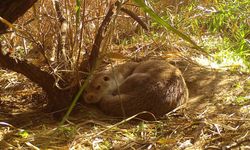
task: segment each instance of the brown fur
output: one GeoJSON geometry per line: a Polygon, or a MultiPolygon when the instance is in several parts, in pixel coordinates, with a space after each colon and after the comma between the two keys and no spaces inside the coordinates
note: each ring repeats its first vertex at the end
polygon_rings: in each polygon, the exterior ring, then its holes
{"type": "Polygon", "coordinates": [[[140,64],[135,62],[134,62],[130,62],[118,66],[112,69],[113,70],[98,72],[100,73],[95,74],[90,83],[87,89],[85,90],[84,99],[86,103],[98,103],[103,97],[103,96],[112,94],[117,88],[117,87],[121,85],[124,80],[133,73],[134,69],[140,64]]]}
{"type": "Polygon", "coordinates": [[[90,85],[85,94],[85,101],[89,103],[98,103],[101,109],[106,113],[115,116],[130,116],[138,113],[144,111],[148,111],[152,113],[157,117],[160,117],[174,109],[178,106],[186,102],[188,98],[188,91],[180,70],[164,61],[152,60],[150,61],[146,61],[139,64],[133,65],[125,65],[120,66],[115,69],[115,74],[111,71],[101,72],[95,75],[93,79],[90,83],[90,85]],[[116,75],[117,82],[115,84],[114,75],[116,75]],[[105,81],[104,78],[108,77],[110,81],[105,81]],[[101,86],[101,89],[97,90],[96,86],[101,86]]]}

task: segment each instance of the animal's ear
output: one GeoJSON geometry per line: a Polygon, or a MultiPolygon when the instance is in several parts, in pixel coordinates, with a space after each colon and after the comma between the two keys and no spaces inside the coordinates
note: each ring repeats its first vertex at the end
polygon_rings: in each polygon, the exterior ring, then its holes
{"type": "Polygon", "coordinates": [[[107,76],[104,76],[103,79],[105,81],[109,81],[111,79],[107,76]]]}

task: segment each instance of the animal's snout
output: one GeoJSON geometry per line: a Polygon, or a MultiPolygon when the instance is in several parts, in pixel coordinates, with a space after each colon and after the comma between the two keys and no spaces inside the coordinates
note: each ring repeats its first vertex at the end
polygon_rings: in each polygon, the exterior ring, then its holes
{"type": "Polygon", "coordinates": [[[87,94],[86,97],[87,100],[90,101],[94,99],[94,94],[87,94]]]}
{"type": "Polygon", "coordinates": [[[96,103],[97,98],[94,93],[89,93],[85,95],[85,102],[88,103],[96,103]]]}

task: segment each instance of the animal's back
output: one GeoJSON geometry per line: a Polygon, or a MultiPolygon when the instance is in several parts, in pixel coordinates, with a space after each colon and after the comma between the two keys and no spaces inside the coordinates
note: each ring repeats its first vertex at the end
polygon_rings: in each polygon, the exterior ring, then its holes
{"type": "Polygon", "coordinates": [[[157,117],[163,116],[165,114],[174,109],[178,106],[182,104],[187,100],[188,96],[188,91],[184,80],[181,74],[180,70],[168,63],[163,61],[152,60],[144,62],[137,66],[132,75],[128,77],[125,81],[114,94],[116,95],[116,100],[111,100],[110,101],[111,97],[103,99],[100,103],[102,110],[107,113],[116,116],[124,116],[124,111],[126,116],[130,116],[143,111],[148,111],[152,113],[157,117]]]}

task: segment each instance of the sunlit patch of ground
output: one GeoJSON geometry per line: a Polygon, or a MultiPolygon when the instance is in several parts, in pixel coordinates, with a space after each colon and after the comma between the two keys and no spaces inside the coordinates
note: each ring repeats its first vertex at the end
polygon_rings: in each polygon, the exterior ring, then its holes
{"type": "MultiPolygon", "coordinates": [[[[67,124],[61,127],[57,126],[60,123],[52,119],[52,115],[43,113],[20,115],[16,118],[13,116],[1,115],[0,132],[0,149],[10,148],[17,149],[80,149],[173,149],[226,149],[237,148],[246,149],[250,147],[250,132],[250,121],[249,116],[250,112],[249,91],[249,75],[240,74],[218,70],[205,68],[189,63],[175,63],[182,71],[190,91],[190,101],[187,106],[186,110],[173,112],[157,121],[123,120],[120,118],[112,118],[103,114],[95,108],[79,104],[76,111],[71,116],[67,124]]],[[[16,106],[19,110],[24,111],[34,109],[36,104],[39,108],[45,98],[41,91],[22,76],[5,71],[1,71],[1,90],[1,110],[8,110],[3,113],[10,113],[13,107],[8,108],[8,106],[16,106]],[[16,84],[6,89],[6,85],[10,84],[10,80],[14,80],[16,84]],[[40,95],[33,99],[33,95],[40,95]],[[28,105],[33,102],[32,106],[28,105]]]]}

